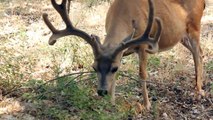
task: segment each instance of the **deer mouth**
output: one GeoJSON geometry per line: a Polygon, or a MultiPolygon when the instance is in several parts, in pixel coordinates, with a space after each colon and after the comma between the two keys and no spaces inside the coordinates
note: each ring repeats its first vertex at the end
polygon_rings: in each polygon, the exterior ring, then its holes
{"type": "Polygon", "coordinates": [[[98,95],[103,97],[107,95],[108,95],[108,91],[106,90],[99,90],[97,91],[98,95]]]}

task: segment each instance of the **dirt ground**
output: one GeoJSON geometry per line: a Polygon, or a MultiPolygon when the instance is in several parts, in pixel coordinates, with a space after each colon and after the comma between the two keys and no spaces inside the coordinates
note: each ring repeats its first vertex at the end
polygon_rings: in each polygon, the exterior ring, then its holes
{"type": "MultiPolygon", "coordinates": [[[[149,92],[152,103],[152,107],[151,111],[146,111],[131,117],[125,119],[145,120],[149,120],[153,119],[160,120],[213,120],[213,10],[211,6],[206,6],[202,20],[201,46],[204,52],[203,58],[205,75],[204,89],[207,95],[200,100],[195,100],[195,91],[194,87],[195,83],[194,69],[192,55],[183,46],[179,45],[167,52],[157,54],[151,57],[160,59],[160,65],[154,61],[149,63],[157,64],[156,66],[152,65],[149,71],[150,81],[151,81],[148,85],[149,92]]],[[[49,13],[57,27],[63,27],[60,20],[54,20],[58,17],[47,0],[43,1],[35,1],[13,0],[11,2],[5,1],[0,1],[0,66],[1,64],[0,73],[2,81],[19,80],[17,84],[22,84],[30,79],[46,80],[50,80],[55,77],[53,69],[54,63],[45,56],[49,53],[45,49],[55,49],[53,48],[49,48],[47,43],[50,33],[48,29],[44,24],[41,15],[45,12],[49,13]],[[19,64],[11,69],[9,66],[14,64],[19,64]],[[26,56],[24,58],[20,58],[21,54],[26,56]],[[45,61],[41,58],[46,58],[45,61]]],[[[8,91],[5,90],[11,90],[11,93],[17,90],[9,87],[5,89],[5,84],[1,83],[0,86],[0,120],[37,120],[38,118],[32,113],[37,111],[34,107],[32,103],[27,102],[20,98],[20,93],[16,93],[7,95],[8,91]]],[[[86,8],[78,2],[74,2],[72,6],[73,14],[71,15],[76,17],[73,20],[79,28],[87,30],[91,33],[97,33],[103,39],[105,34],[104,29],[105,16],[110,3],[103,3],[90,8],[86,8]]],[[[132,71],[129,76],[137,76],[137,60],[135,63],[136,56],[132,54],[131,59],[127,58],[124,59],[121,71],[132,71]]],[[[121,95],[126,91],[122,88],[128,79],[121,75],[117,82],[118,86],[117,95],[121,95]]],[[[60,72],[61,76],[82,68],[78,66],[71,66],[72,70],[60,72]]],[[[134,87],[126,86],[134,93],[137,98],[141,96],[134,87]]],[[[62,68],[70,67],[67,62],[63,62],[62,68]]],[[[83,69],[87,69],[88,65],[84,65],[83,69]]],[[[88,59],[89,63],[92,60],[88,59]]],[[[132,83],[135,84],[134,80],[132,83]]]]}

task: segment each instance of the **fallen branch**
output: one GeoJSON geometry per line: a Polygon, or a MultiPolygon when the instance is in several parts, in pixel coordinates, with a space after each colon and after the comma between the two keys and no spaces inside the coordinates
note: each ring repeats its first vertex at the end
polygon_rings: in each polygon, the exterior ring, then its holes
{"type": "Polygon", "coordinates": [[[68,74],[63,76],[57,77],[48,81],[36,88],[36,90],[40,89],[41,87],[49,83],[59,79],[71,76],[81,74],[79,75],[87,74],[91,74],[95,72],[89,71],[85,72],[80,72],[68,74]]]}
{"type": "MultiPolygon", "coordinates": [[[[43,94],[47,94],[55,91],[55,90],[59,90],[62,89],[68,85],[70,83],[72,83],[70,82],[80,77],[80,75],[81,77],[83,73],[81,73],[81,74],[73,78],[68,82],[64,85],[64,87],[59,89],[60,88],[56,88],[46,92],[43,94]]],[[[35,99],[37,96],[34,96],[35,99]]],[[[39,99],[41,98],[40,96],[39,99]]],[[[54,78],[54,80],[55,80],[55,79],[54,78]]],[[[38,90],[38,89],[37,88],[37,90],[38,90]]]]}
{"type": "Polygon", "coordinates": [[[165,85],[169,83],[162,83],[154,81],[146,80],[140,80],[133,77],[132,76],[121,73],[118,74],[124,77],[128,78],[137,82],[141,82],[152,83],[161,85],[165,85]]]}
{"type": "MultiPolygon", "coordinates": [[[[95,72],[91,71],[86,71],[88,72],[79,72],[68,74],[63,76],[57,77],[48,81],[43,84],[38,86],[39,87],[31,88],[37,90],[38,90],[43,86],[49,83],[59,79],[71,76],[81,74],[79,75],[88,74],[92,74],[95,72]]],[[[6,97],[15,92],[19,91],[23,89],[21,86],[20,88],[14,89],[13,90],[8,92],[3,95],[4,96],[6,97]]]]}

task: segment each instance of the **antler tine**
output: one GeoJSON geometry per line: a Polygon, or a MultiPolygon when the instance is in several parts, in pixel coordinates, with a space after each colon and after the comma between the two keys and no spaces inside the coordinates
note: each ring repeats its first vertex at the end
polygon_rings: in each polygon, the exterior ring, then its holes
{"type": "Polygon", "coordinates": [[[65,0],[62,0],[61,4],[57,4],[56,1],[57,0],[51,0],[51,2],[53,6],[60,15],[66,25],[66,28],[63,30],[57,30],[52,24],[48,18],[48,16],[45,12],[43,15],[43,18],[45,23],[52,32],[53,33],[49,40],[49,45],[53,45],[55,44],[57,39],[62,37],[70,35],[74,35],[82,38],[91,45],[92,48],[94,53],[94,56],[97,57],[97,56],[100,52],[100,45],[101,45],[99,41],[98,36],[92,35],[91,36],[85,32],[76,28],[73,26],[68,14],[69,10],[67,7],[69,7],[70,3],[70,0],[69,1],[65,0]],[[68,6],[67,4],[68,1],[68,6]]]}
{"type": "Polygon", "coordinates": [[[154,8],[153,1],[152,0],[148,0],[149,6],[149,13],[148,20],[148,24],[144,33],[142,36],[146,37],[145,38],[149,37],[149,33],[150,34],[154,19],[154,8]]]}
{"type": "Polygon", "coordinates": [[[69,15],[70,10],[70,6],[71,0],[68,0],[68,6],[67,4],[68,8],[67,11],[69,15]]]}
{"type": "Polygon", "coordinates": [[[44,13],[42,16],[45,23],[52,32],[53,34],[58,32],[58,31],[52,24],[49,20],[48,18],[48,14],[44,13]]]}
{"type": "Polygon", "coordinates": [[[56,3],[56,0],[51,0],[51,2],[53,6],[57,11],[58,12],[65,23],[67,27],[67,28],[71,28],[69,27],[73,28],[73,26],[69,17],[67,9],[67,5],[65,4],[67,4],[67,0],[62,0],[61,4],[60,5],[56,3]]]}
{"type": "Polygon", "coordinates": [[[162,30],[162,23],[160,18],[155,18],[155,19],[157,23],[158,28],[156,33],[155,34],[154,38],[148,38],[150,39],[150,43],[147,43],[150,45],[148,46],[152,48],[151,49],[147,49],[145,50],[149,53],[153,53],[152,54],[157,52],[159,49],[158,42],[159,42],[162,30]]]}
{"type": "MultiPolygon", "coordinates": [[[[154,15],[154,9],[153,2],[152,0],[148,0],[149,6],[149,10],[148,23],[144,33],[141,37],[138,38],[133,40],[129,39],[131,35],[124,39],[122,43],[117,47],[113,53],[113,57],[115,57],[123,50],[131,46],[135,45],[146,44],[150,45],[152,49],[151,50],[147,49],[146,51],[152,53],[154,53],[158,51],[158,44],[162,29],[162,23],[160,19],[159,18],[155,18],[156,21],[158,26],[157,33],[156,33],[154,38],[150,38],[149,35],[151,31],[152,25],[153,27],[154,15]],[[128,39],[130,40],[127,40],[128,39]]],[[[135,26],[133,21],[133,27],[135,26]]]]}

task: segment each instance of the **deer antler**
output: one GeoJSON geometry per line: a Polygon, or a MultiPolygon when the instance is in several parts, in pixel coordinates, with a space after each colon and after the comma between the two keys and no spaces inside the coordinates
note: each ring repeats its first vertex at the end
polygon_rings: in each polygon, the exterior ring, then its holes
{"type": "MultiPolygon", "coordinates": [[[[158,50],[159,49],[158,44],[160,37],[162,29],[162,24],[160,19],[159,18],[155,18],[155,19],[157,23],[158,28],[156,33],[154,37],[155,38],[150,38],[149,33],[150,35],[152,24],[153,26],[154,16],[154,9],[152,0],[148,0],[149,6],[149,13],[148,24],[144,33],[141,37],[137,38],[138,39],[131,40],[131,36],[135,33],[133,32],[131,35],[124,39],[122,43],[115,49],[113,53],[113,57],[115,57],[122,51],[127,48],[131,46],[143,44],[143,43],[147,44],[152,48],[150,49],[145,50],[150,53],[156,53],[158,50]]],[[[133,28],[136,29],[135,27],[135,23],[133,19],[132,25],[133,23],[133,28]]]]}
{"type": "Polygon", "coordinates": [[[67,4],[67,0],[62,0],[61,4],[57,4],[56,1],[57,0],[51,0],[51,2],[56,11],[58,12],[66,25],[66,28],[63,30],[58,30],[54,27],[50,21],[49,22],[48,15],[45,13],[43,14],[43,18],[45,23],[52,32],[52,35],[49,40],[49,45],[53,45],[55,44],[57,39],[62,37],[70,35],[74,35],[82,38],[87,42],[90,44],[93,49],[93,51],[96,58],[99,53],[100,53],[100,42],[98,36],[92,35],[91,36],[85,32],[76,28],[73,26],[68,14],[69,10],[69,7],[67,10],[67,8],[70,4],[70,0],[68,2],[68,6],[67,4]]]}

